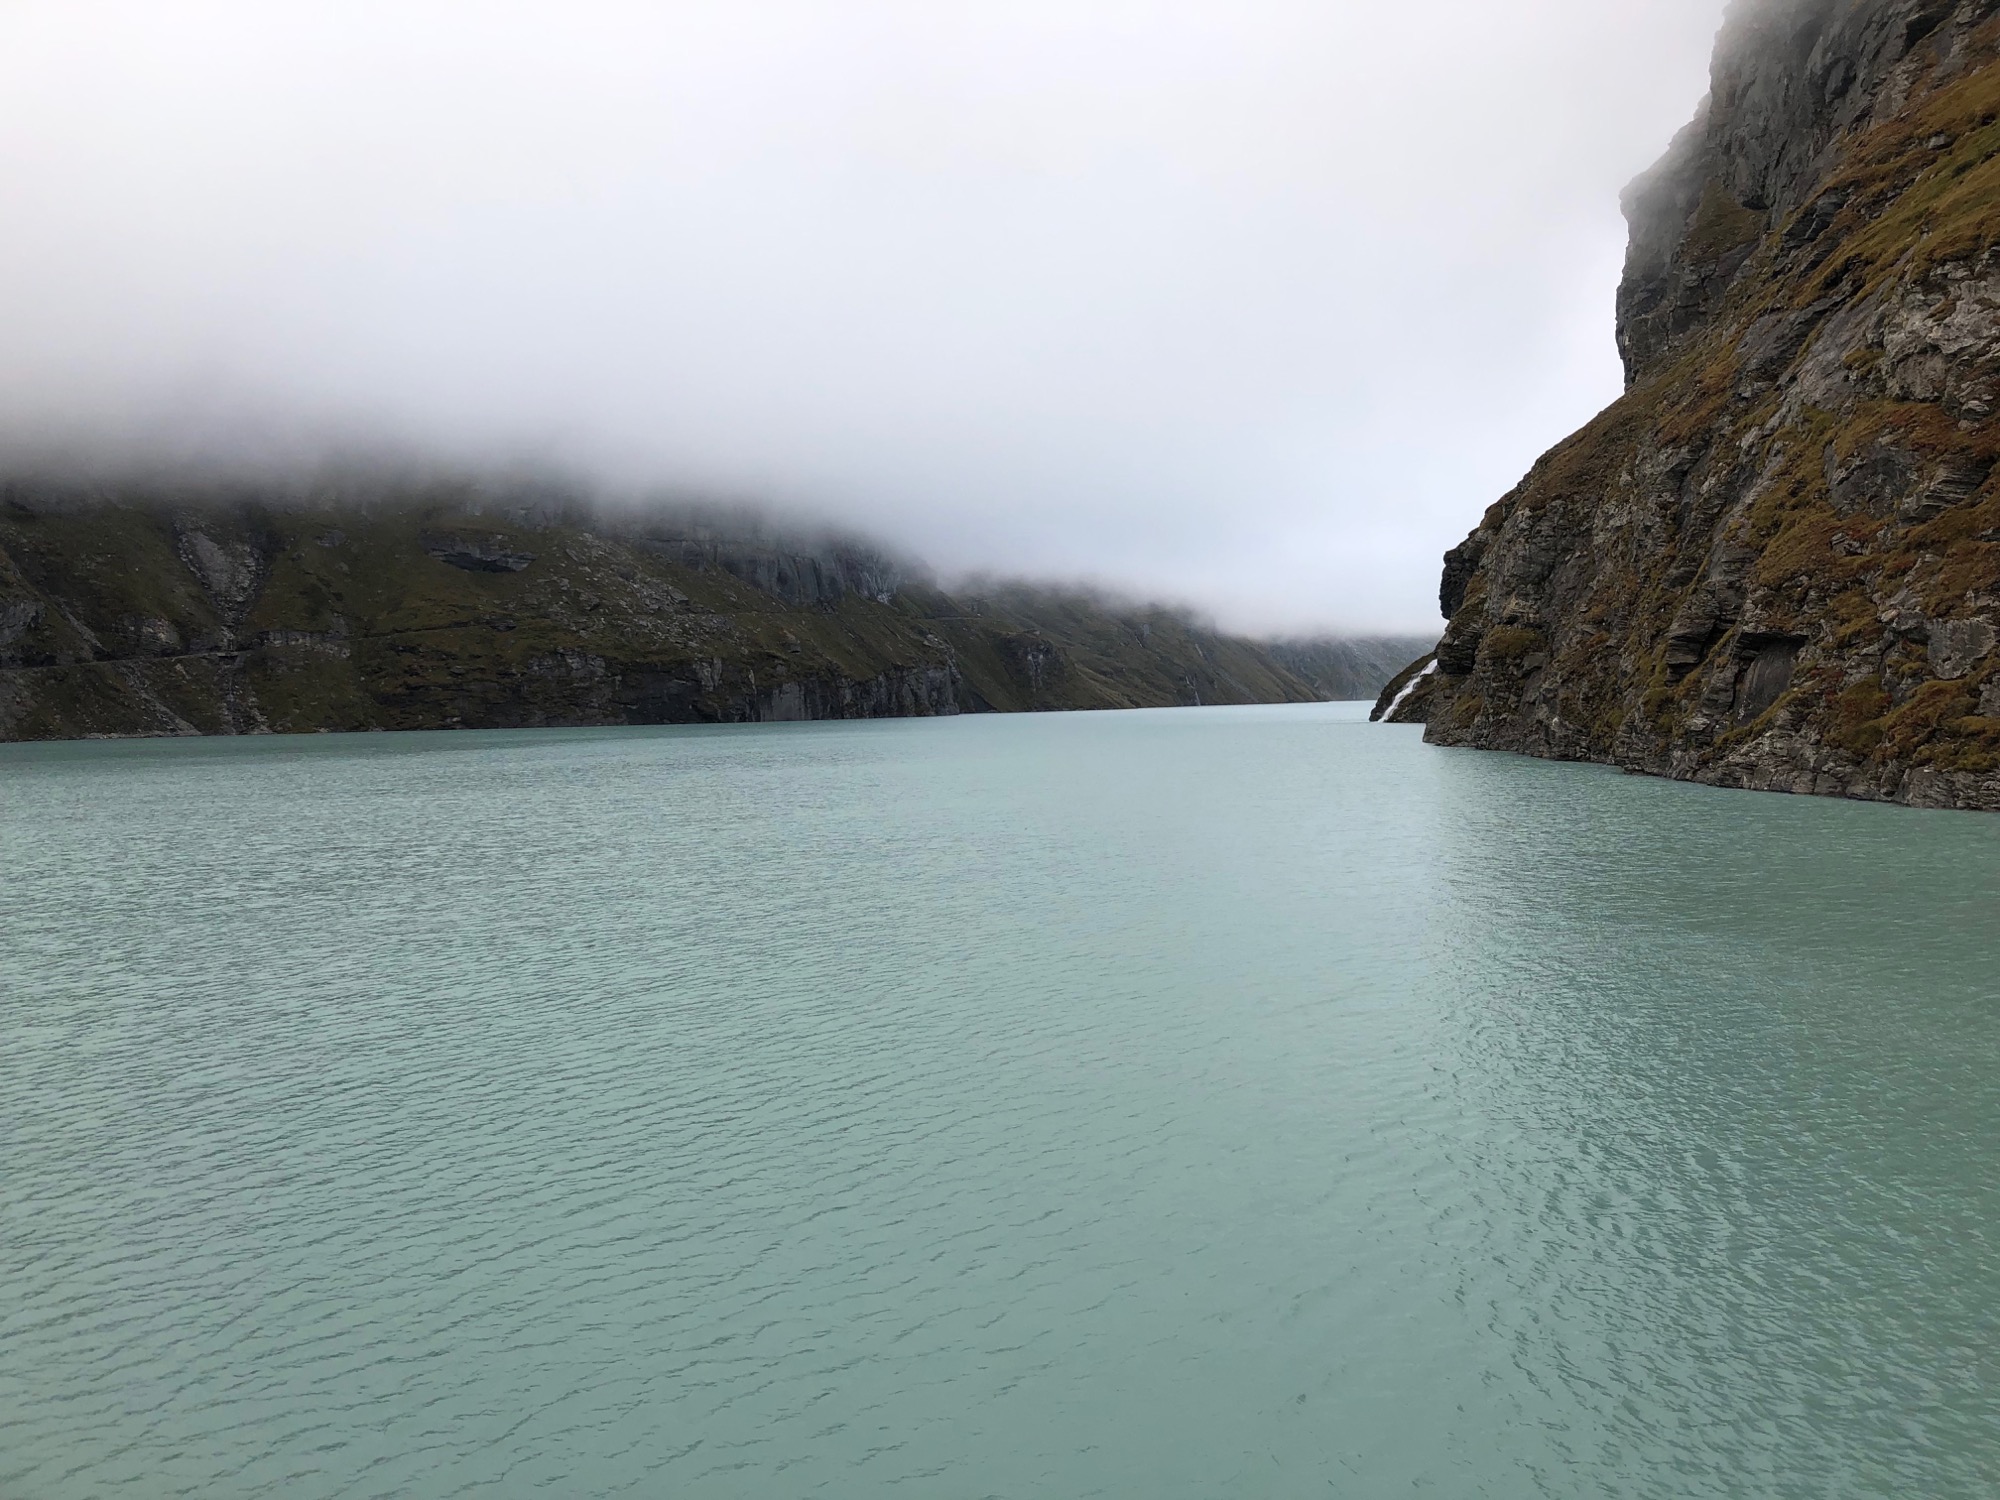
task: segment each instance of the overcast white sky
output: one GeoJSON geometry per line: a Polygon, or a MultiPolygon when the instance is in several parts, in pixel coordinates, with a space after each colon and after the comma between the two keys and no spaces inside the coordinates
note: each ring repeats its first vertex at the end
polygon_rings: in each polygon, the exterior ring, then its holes
{"type": "Polygon", "coordinates": [[[138,0],[0,0],[0,434],[18,441],[315,451],[329,443],[410,445],[467,462],[561,461],[618,481],[741,495],[864,528],[940,566],[1090,579],[1202,606],[1242,629],[1434,628],[1438,558],[1543,450],[1618,393],[1611,313],[1624,236],[1616,195],[1694,111],[1722,0],[822,0],[138,0]]]}

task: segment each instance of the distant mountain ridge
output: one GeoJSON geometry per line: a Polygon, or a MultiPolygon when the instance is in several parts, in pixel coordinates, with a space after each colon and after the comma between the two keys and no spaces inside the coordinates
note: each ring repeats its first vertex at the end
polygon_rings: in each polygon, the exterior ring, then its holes
{"type": "Polygon", "coordinates": [[[1219,632],[1177,610],[1112,602],[1080,591],[1002,583],[951,594],[889,555],[854,539],[791,532],[720,512],[604,508],[561,493],[453,487],[271,496],[240,486],[112,487],[18,481],[0,487],[0,740],[132,735],[801,720],[1183,705],[1306,702],[1327,694],[1271,646],[1219,632]]]}
{"type": "Polygon", "coordinates": [[[1326,701],[1372,701],[1415,655],[1431,650],[1436,637],[1412,635],[1366,637],[1322,637],[1282,639],[1268,645],[1271,657],[1306,683],[1326,701]]]}

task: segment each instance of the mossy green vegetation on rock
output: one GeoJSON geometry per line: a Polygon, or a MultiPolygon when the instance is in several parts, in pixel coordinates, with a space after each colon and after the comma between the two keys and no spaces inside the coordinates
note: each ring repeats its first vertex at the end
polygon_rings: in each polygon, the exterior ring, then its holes
{"type": "Polygon", "coordinates": [[[1629,388],[1621,401],[1545,457],[1446,560],[1438,668],[1395,715],[1427,720],[1432,741],[1616,763],[1635,770],[1716,784],[2000,809],[2000,65],[2000,2],[1979,0],[1752,0],[1733,9],[1718,45],[1712,98],[1662,162],[1627,194],[1633,239],[1617,310],[1629,388]]]}
{"type": "Polygon", "coordinates": [[[857,543],[776,535],[756,526],[456,488],[309,498],[207,488],[174,491],[19,482],[0,487],[0,740],[122,735],[753,721],[1313,700],[1319,694],[1257,643],[1224,635],[1175,610],[1118,605],[1080,593],[1007,586],[949,594],[857,543]]]}

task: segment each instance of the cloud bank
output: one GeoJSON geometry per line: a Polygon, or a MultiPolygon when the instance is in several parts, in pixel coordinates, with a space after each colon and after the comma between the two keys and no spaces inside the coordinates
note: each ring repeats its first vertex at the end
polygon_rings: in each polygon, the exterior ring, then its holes
{"type": "Polygon", "coordinates": [[[1720,0],[1436,0],[1420,8],[1323,0],[563,0],[14,1],[0,19],[0,436],[19,448],[278,457],[382,446],[468,463],[555,463],[621,486],[740,496],[871,531],[941,567],[1081,578],[1198,604],[1239,629],[1424,628],[1434,623],[1437,558],[1542,450],[1618,392],[1610,307],[1624,240],[1616,192],[1661,151],[1701,94],[1720,0]]]}

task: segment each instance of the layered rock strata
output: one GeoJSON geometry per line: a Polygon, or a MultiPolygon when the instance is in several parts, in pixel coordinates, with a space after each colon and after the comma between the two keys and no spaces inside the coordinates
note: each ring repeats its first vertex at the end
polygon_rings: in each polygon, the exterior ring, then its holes
{"type": "Polygon", "coordinates": [[[1722,785],[2000,810],[2000,136],[2000,0],[1756,0],[1733,7],[1719,39],[1710,98],[1663,159],[1625,197],[1632,238],[1616,318],[1628,389],[1620,401],[1545,457],[1446,559],[1440,598],[1449,625],[1426,675],[1393,714],[1427,721],[1432,742],[1615,763],[1637,771],[1722,785]]]}

